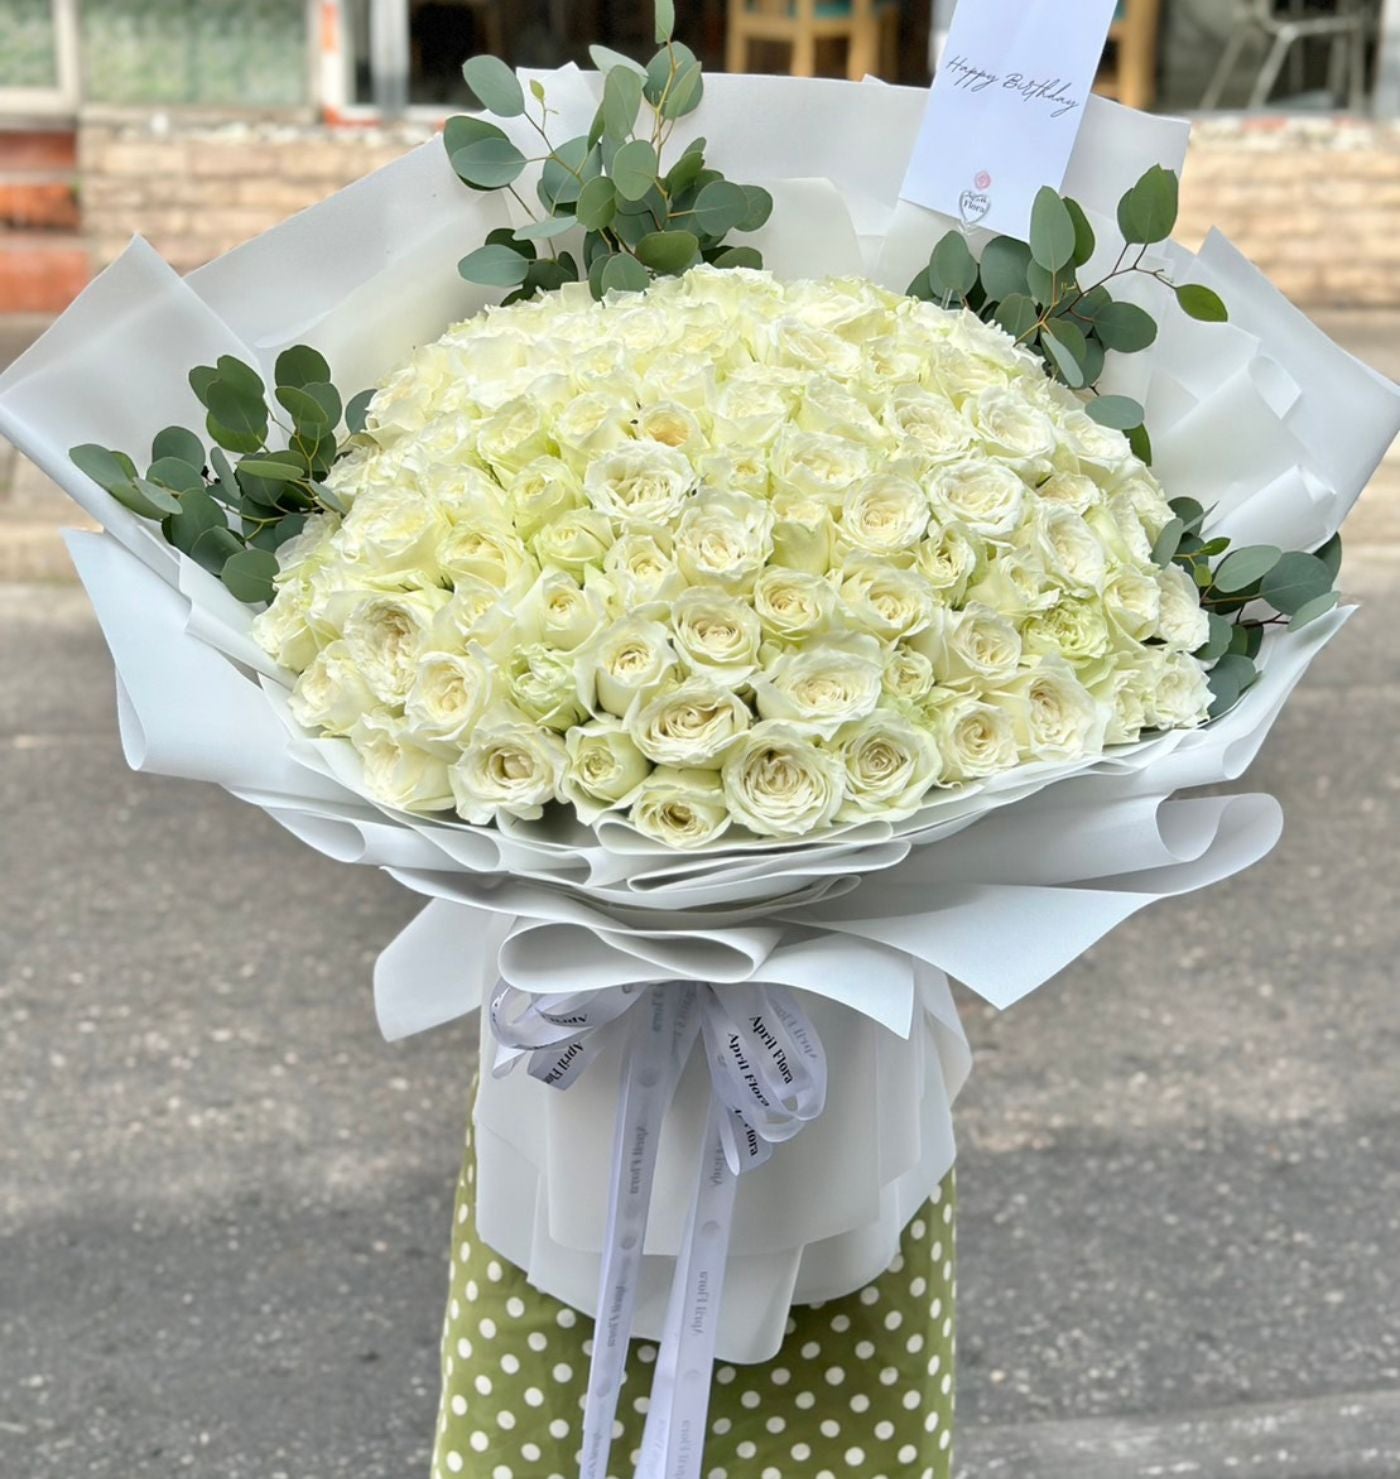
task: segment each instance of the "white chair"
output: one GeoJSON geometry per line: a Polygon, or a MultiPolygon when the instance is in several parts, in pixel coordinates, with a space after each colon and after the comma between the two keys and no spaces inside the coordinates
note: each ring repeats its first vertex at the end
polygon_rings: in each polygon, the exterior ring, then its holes
{"type": "Polygon", "coordinates": [[[1234,0],[1235,14],[1230,36],[1201,102],[1202,110],[1216,110],[1247,46],[1256,41],[1264,43],[1264,59],[1247,101],[1251,110],[1264,107],[1290,55],[1297,44],[1316,38],[1330,43],[1329,89],[1340,102],[1344,97],[1355,112],[1363,108],[1365,96],[1366,42],[1374,19],[1370,0],[1334,0],[1324,11],[1286,0],[1282,7],[1274,0],[1234,0]]]}

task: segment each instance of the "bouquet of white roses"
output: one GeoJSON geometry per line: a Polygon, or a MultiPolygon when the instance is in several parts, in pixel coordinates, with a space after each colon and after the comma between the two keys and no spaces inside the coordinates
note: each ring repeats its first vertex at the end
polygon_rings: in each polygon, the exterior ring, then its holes
{"type": "Polygon", "coordinates": [[[947,975],[1003,1006],[1034,988],[1141,906],[1224,879],[1273,846],[1279,811],[1268,797],[1175,794],[1242,773],[1310,660],[1337,630],[1338,527],[1400,424],[1396,391],[1333,346],[1217,238],[1196,259],[1169,241],[1185,128],[1096,102],[1088,111],[1062,196],[1042,190],[1026,243],[967,230],[898,198],[924,95],[876,85],[701,77],[694,58],[668,37],[648,69],[600,52],[601,73],[526,77],[479,58],[467,74],[496,117],[452,120],[444,138],[182,282],[138,242],[0,382],[0,425],[106,526],[70,543],[117,662],[122,737],[133,766],[216,781],[330,856],[385,868],[433,902],[381,957],[375,984],[384,1032],[397,1037],[483,1006],[484,1074],[463,1188],[438,1471],[606,1477],[614,1434],[633,1436],[639,1474],[689,1479],[702,1465],[827,1462],[947,1472],[951,1262],[928,1230],[953,1160],[950,1106],[970,1066],[947,975]],[[833,1333],[879,1372],[842,1420],[823,1415],[802,1375],[840,1387],[847,1373],[822,1354],[833,1333]],[[745,1390],[706,1418],[713,1357],[768,1367],[791,1412],[745,1390]],[[660,1340],[644,1433],[617,1416],[632,1333],[660,1340]],[[486,1369],[479,1347],[547,1298],[558,1313],[486,1369]],[[913,1328],[886,1284],[922,1248],[932,1268],[901,1284],[929,1329],[913,1328]],[[576,1312],[600,1317],[591,1344],[556,1359],[576,1312]],[[741,161],[763,184],[733,185],[712,161],[741,161]],[[820,1339],[801,1329],[804,1310],[830,1301],[820,1339]],[[502,1390],[541,1410],[526,1433],[502,1390]]]}

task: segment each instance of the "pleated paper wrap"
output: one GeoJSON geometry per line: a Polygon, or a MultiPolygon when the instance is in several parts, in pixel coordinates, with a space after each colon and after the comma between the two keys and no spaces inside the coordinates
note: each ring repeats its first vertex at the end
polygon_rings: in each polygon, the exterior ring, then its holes
{"type": "MultiPolygon", "coordinates": [[[[591,830],[558,818],[481,828],[396,814],[368,799],[350,745],[301,733],[286,710],[289,679],[249,639],[250,611],[72,468],[66,449],[89,440],[138,450],[169,422],[200,423],[185,371],[231,352],[265,369],[293,341],[320,347],[347,391],[368,385],[485,300],[457,276],[456,260],[508,217],[503,197],[468,193],[433,143],[181,281],[144,242],[134,244],[0,381],[0,428],[105,525],[69,541],[116,662],[122,742],[135,769],[211,781],[258,806],[321,853],[388,871],[432,902],[380,959],[375,988],[384,1033],[396,1038],[474,1010],[499,979],[543,995],[672,978],[794,986],[825,1047],[831,1077],[827,1111],[741,1183],[717,1343],[722,1358],[755,1363],[778,1351],[790,1303],[840,1297],[874,1278],[894,1256],[902,1227],[947,1172],[955,1153],[949,1108],[971,1065],[946,977],[1004,1007],[1042,983],[1142,906],[1222,880],[1264,855],[1280,835],[1279,807],[1258,794],[1173,800],[1175,791],[1239,778],[1310,661],[1346,621],[1345,611],[1265,642],[1261,678],[1231,714],[1202,730],[1151,738],[1092,764],[1034,766],[931,801],[907,823],[852,826],[806,845],[724,841],[710,852],[670,855],[610,817],[591,830]]],[[[1314,547],[1338,528],[1400,426],[1397,390],[1330,342],[1217,236],[1196,257],[1170,244],[1153,253],[1178,281],[1207,282],[1228,302],[1232,322],[1204,328],[1169,310],[1152,351],[1112,365],[1104,386],[1143,400],[1167,491],[1215,507],[1211,528],[1239,540],[1314,547]]],[[[861,273],[902,290],[951,222],[897,199],[926,95],[874,84],[715,76],[700,112],[677,129],[676,147],[703,130],[714,162],[773,191],[777,209],[755,242],[782,277],[861,273]]],[[[565,1095],[524,1074],[485,1079],[478,1115],[480,1234],[544,1290],[592,1314],[602,1248],[621,1046],[614,1040],[565,1095]]],[[[1111,262],[1116,198],[1152,163],[1182,167],[1188,127],[1093,100],[1064,187],[1085,205],[1111,262]]],[[[636,1332],[657,1337],[696,1174],[709,1081],[697,1055],[665,1122],[636,1332]]],[[[598,78],[569,70],[542,75],[562,138],[585,130],[600,91],[598,78]]]]}

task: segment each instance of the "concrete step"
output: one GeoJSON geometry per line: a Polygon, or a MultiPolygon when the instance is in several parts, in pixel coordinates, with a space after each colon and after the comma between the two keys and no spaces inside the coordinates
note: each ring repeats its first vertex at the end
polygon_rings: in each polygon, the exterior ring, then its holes
{"type": "Polygon", "coordinates": [[[1394,1479],[1400,1472],[1400,1391],[1318,1397],[1285,1404],[1264,1404],[1149,1420],[1111,1419],[1038,1423],[1002,1428],[963,1428],[958,1435],[957,1479],[1165,1479],[1174,1475],[1195,1479],[1394,1479]]]}

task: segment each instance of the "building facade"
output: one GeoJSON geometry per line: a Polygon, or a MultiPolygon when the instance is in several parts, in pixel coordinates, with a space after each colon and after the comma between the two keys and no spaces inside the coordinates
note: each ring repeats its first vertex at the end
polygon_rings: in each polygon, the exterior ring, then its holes
{"type": "MultiPolygon", "coordinates": [[[[536,66],[583,58],[590,39],[645,54],[651,0],[0,0],[0,312],[59,308],[138,230],[181,268],[193,266],[330,192],[432,133],[446,114],[472,105],[459,69],[463,58],[487,49],[536,66]]],[[[1233,28],[1256,7],[1282,15],[1369,8],[1362,88],[1351,86],[1326,38],[1293,49],[1261,108],[1243,108],[1258,78],[1261,54],[1246,47],[1219,100],[1227,111],[1202,123],[1187,186],[1184,231],[1217,219],[1301,301],[1400,302],[1400,129],[1400,0],[1124,0],[1152,15],[1158,105],[1176,111],[1197,111],[1233,28]],[[1338,250],[1335,214],[1347,212],[1346,249],[1338,250]]],[[[925,82],[949,0],[902,0],[902,82],[925,82]]],[[[680,6],[684,36],[711,66],[722,60],[727,0],[689,0],[680,6]]]]}

